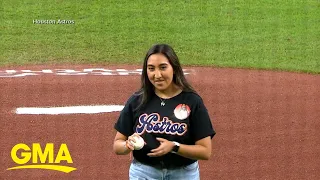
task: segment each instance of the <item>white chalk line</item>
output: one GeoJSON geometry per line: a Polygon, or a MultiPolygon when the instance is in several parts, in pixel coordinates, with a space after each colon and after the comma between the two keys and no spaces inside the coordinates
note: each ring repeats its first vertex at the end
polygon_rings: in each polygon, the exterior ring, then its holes
{"type": "MultiPolygon", "coordinates": [[[[0,70],[0,78],[7,78],[18,77],[33,76],[50,74],[54,75],[63,76],[74,76],[85,75],[106,76],[118,76],[118,75],[122,76],[137,75],[141,75],[142,73],[142,69],[135,69],[131,70],[121,69],[116,69],[94,68],[87,68],[85,69],[80,70],[68,69],[53,69],[33,70],[24,69],[22,70],[15,70],[11,69],[5,70],[0,70]]],[[[191,74],[192,70],[190,69],[183,69],[185,75],[191,74]]]]}
{"type": "Polygon", "coordinates": [[[101,113],[118,112],[120,111],[125,107],[121,105],[92,105],[90,106],[76,106],[56,107],[22,107],[16,108],[15,113],[18,114],[42,115],[42,114],[46,115],[50,115],[69,114],[94,114],[101,113]]]}

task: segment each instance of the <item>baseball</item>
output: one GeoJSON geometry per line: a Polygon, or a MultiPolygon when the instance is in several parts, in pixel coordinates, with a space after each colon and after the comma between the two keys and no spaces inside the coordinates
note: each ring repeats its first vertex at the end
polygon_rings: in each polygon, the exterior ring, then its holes
{"type": "Polygon", "coordinates": [[[131,142],[134,146],[134,150],[138,150],[142,149],[145,143],[143,138],[139,136],[135,136],[132,138],[134,138],[136,142],[131,141],[133,142],[131,142]]]}

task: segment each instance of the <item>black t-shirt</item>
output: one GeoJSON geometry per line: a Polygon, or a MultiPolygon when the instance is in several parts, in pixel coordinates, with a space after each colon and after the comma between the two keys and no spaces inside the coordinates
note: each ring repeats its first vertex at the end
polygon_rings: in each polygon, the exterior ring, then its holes
{"type": "Polygon", "coordinates": [[[116,130],[126,136],[129,136],[136,132],[144,139],[147,144],[140,150],[133,151],[133,155],[136,160],[151,165],[162,165],[165,167],[181,167],[195,162],[195,160],[183,157],[173,153],[169,153],[161,157],[150,157],[146,155],[153,149],[157,148],[160,144],[156,137],[164,138],[170,141],[174,141],[188,145],[194,145],[196,141],[209,136],[213,137],[215,134],[208,112],[200,96],[195,93],[182,91],[180,94],[169,99],[164,99],[165,105],[161,107],[161,99],[155,94],[148,103],[144,107],[137,111],[135,111],[139,103],[139,95],[132,95],[127,102],[124,108],[121,112],[118,120],[115,125],[116,130]]]}

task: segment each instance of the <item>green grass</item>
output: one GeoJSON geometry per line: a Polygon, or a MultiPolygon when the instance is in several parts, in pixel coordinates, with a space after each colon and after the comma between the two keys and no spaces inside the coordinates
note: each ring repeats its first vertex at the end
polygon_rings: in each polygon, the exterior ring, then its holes
{"type": "Polygon", "coordinates": [[[7,65],[74,63],[88,64],[119,63],[141,63],[146,52],[154,43],[167,43],[173,46],[184,65],[214,66],[267,69],[316,73],[320,73],[320,2],[316,0],[293,0],[289,1],[277,0],[233,0],[225,1],[211,0],[204,2],[199,0],[195,1],[162,1],[158,0],[150,1],[110,1],[90,1],[68,0],[44,1],[26,0],[22,2],[17,0],[8,0],[2,3],[0,33],[1,37],[0,56],[0,66],[7,65]],[[33,19],[65,19],[74,20],[76,24],[33,24],[33,19]]]}

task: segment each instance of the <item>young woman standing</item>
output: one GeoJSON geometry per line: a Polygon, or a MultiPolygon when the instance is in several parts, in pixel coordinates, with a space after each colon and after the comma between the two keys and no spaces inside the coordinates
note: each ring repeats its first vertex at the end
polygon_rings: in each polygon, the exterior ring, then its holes
{"type": "Polygon", "coordinates": [[[143,67],[141,79],[141,89],[135,93],[130,97],[120,115],[118,120],[115,125],[117,132],[115,136],[113,148],[116,154],[123,155],[133,152],[133,158],[129,171],[129,179],[154,179],[193,180],[200,179],[198,160],[208,160],[211,155],[211,140],[215,134],[208,112],[201,97],[195,91],[187,81],[185,77],[177,56],[173,49],[168,44],[157,44],[150,48],[145,57],[143,67]],[[134,136],[141,136],[147,144],[140,150],[135,150],[132,141],[134,142],[134,136]]]}

